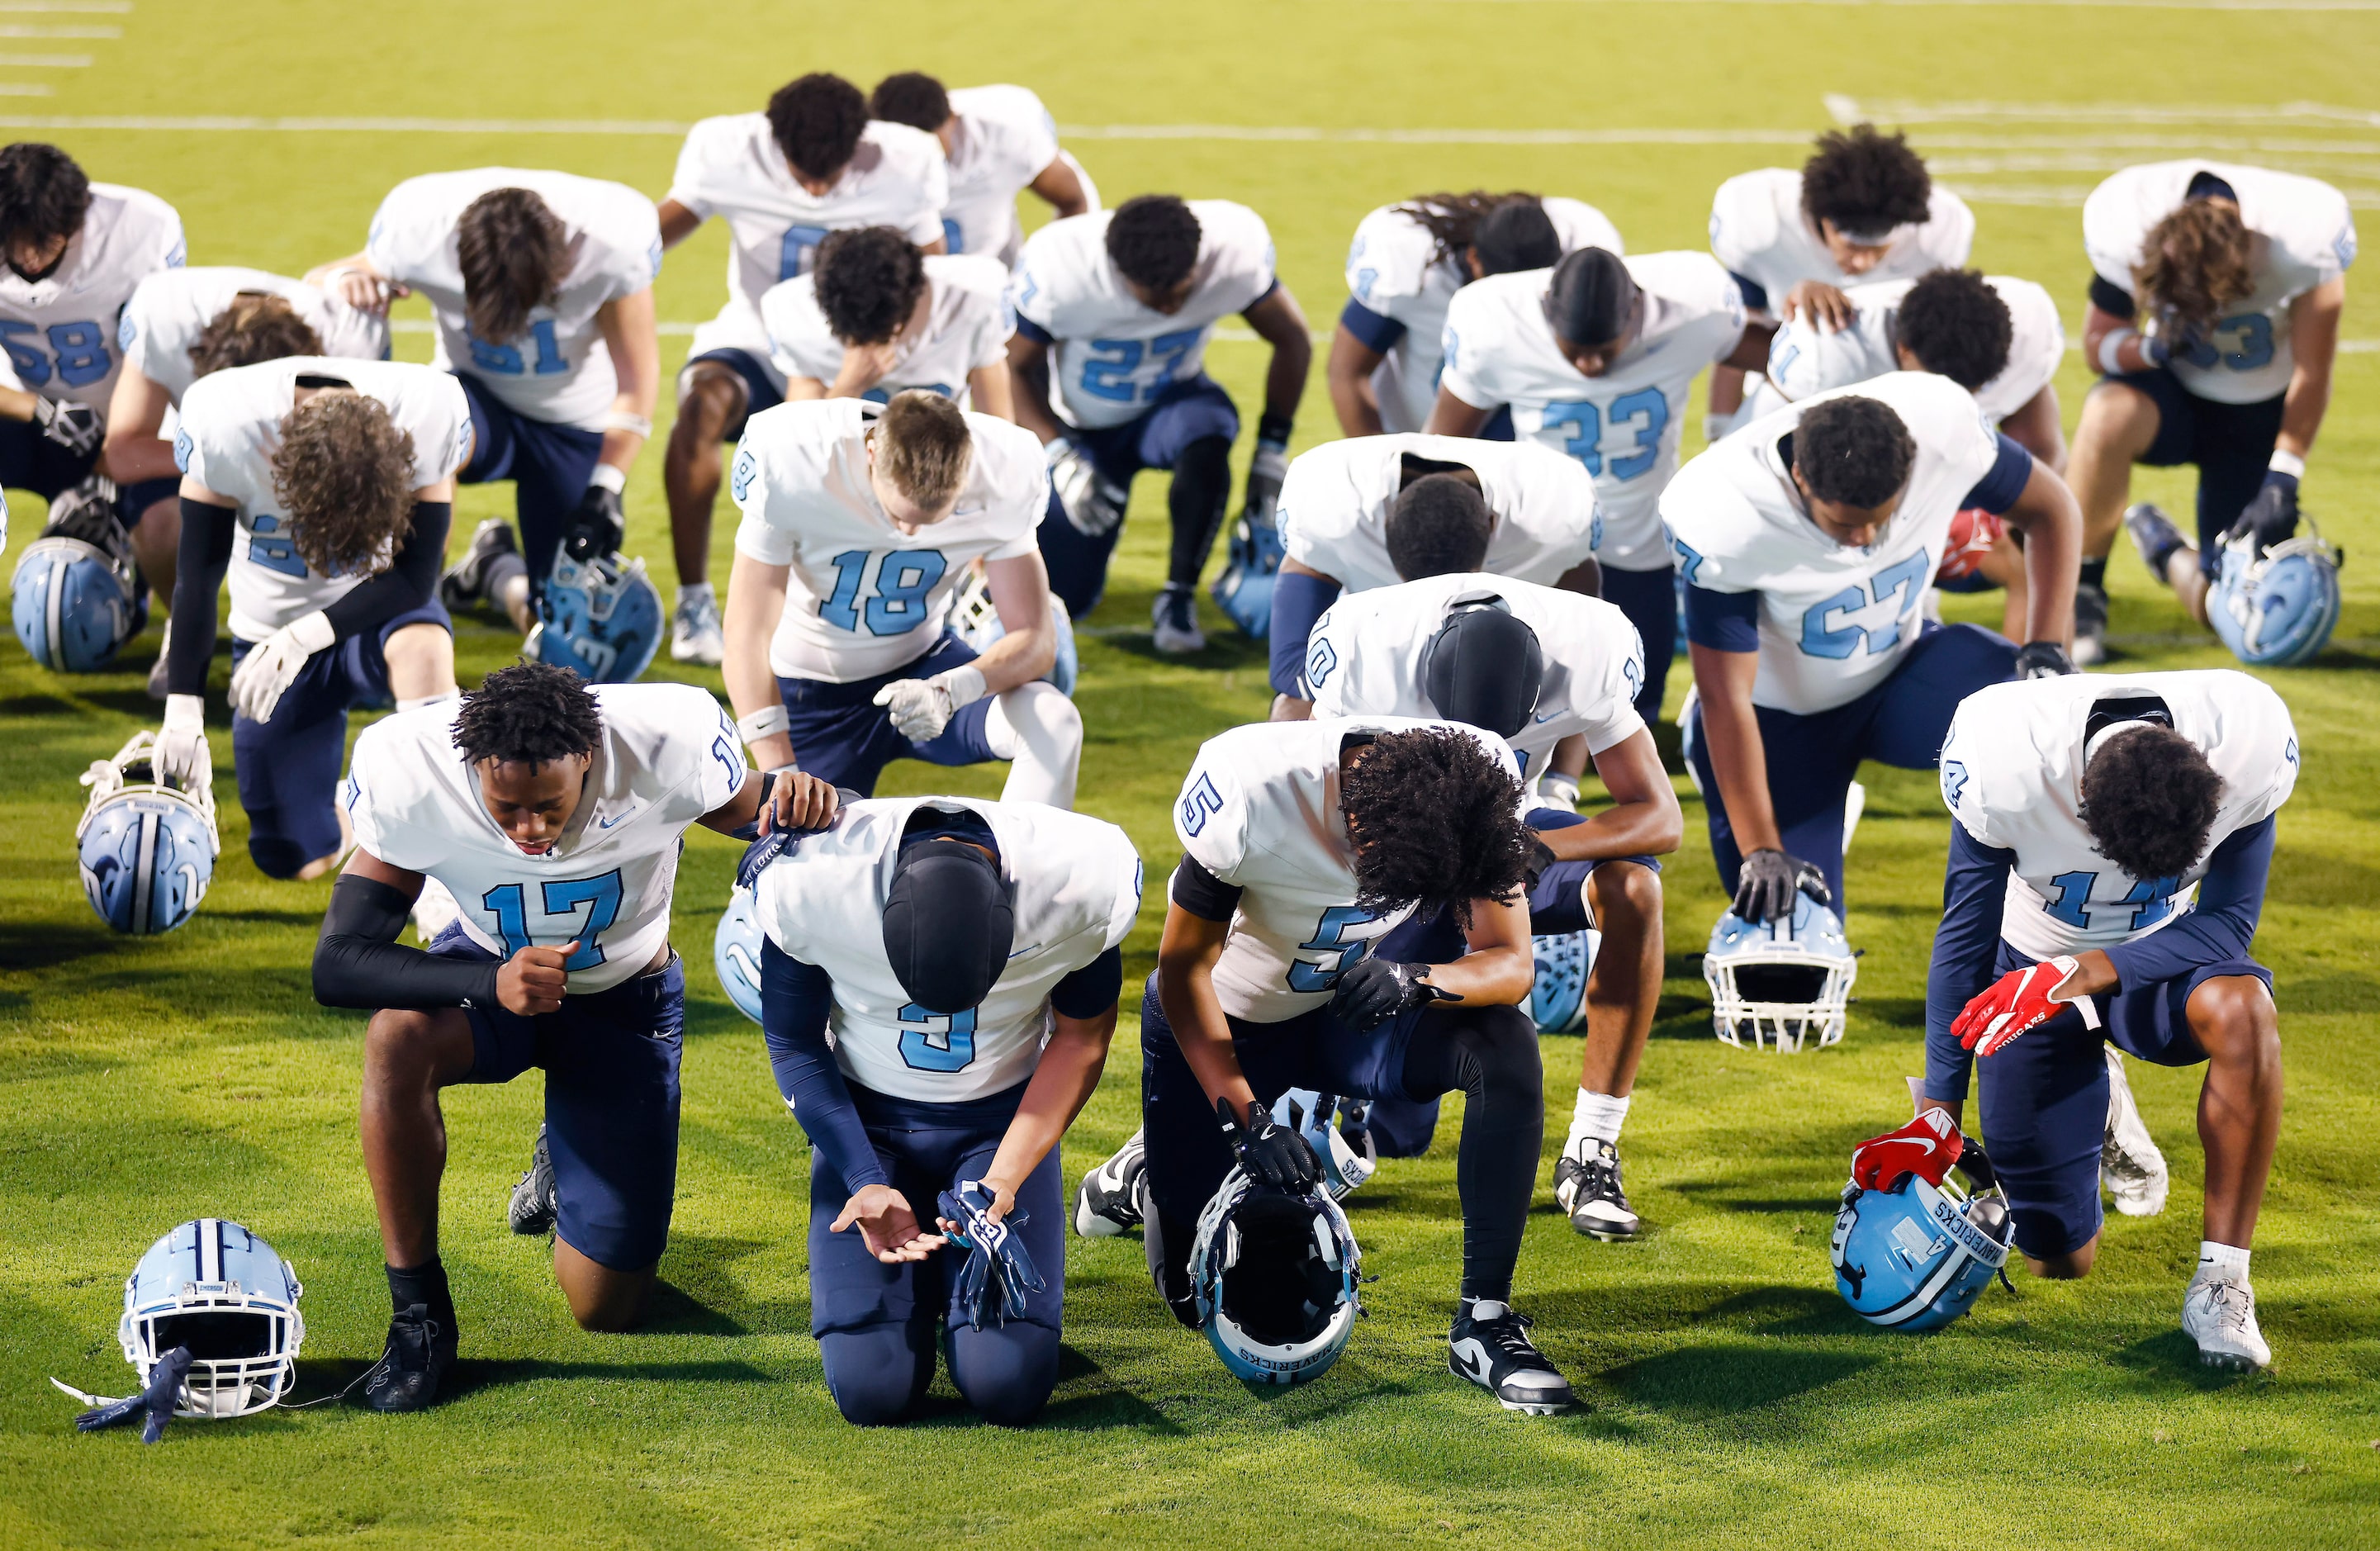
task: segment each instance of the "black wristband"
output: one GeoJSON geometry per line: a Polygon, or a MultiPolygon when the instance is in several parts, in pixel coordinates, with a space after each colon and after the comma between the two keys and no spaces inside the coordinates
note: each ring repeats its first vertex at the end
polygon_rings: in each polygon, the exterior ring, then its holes
{"type": "Polygon", "coordinates": [[[1293,423],[1291,417],[1267,411],[1260,415],[1257,430],[1257,440],[1260,444],[1269,442],[1286,446],[1292,436],[1293,423]]]}

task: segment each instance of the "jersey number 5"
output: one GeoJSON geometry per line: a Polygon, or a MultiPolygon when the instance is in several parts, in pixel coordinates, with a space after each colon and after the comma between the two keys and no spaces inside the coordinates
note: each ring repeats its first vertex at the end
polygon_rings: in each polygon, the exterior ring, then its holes
{"type": "Polygon", "coordinates": [[[1329,956],[1317,962],[1299,961],[1292,964],[1285,978],[1292,990],[1302,992],[1332,991],[1342,975],[1363,958],[1372,945],[1369,939],[1347,940],[1348,931],[1378,919],[1371,913],[1353,905],[1330,907],[1322,913],[1313,938],[1300,945],[1300,951],[1317,951],[1329,956]]]}

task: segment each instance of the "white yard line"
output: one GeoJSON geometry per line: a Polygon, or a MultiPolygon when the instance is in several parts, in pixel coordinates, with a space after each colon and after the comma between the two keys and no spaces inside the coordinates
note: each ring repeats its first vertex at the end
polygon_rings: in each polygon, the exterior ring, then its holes
{"type": "Polygon", "coordinates": [[[2208,103],[2191,106],[2149,103],[1978,101],[1927,102],[1911,99],[1859,99],[1830,92],[1822,99],[1830,115],[1844,126],[1866,119],[1904,125],[1981,121],[2044,123],[2192,124],[2271,124],[2277,121],[2331,124],[2380,128],[2380,111],[2306,102],[2260,105],[2208,103]]]}
{"type": "Polygon", "coordinates": [[[67,55],[0,53],[0,67],[21,67],[78,69],[91,67],[94,56],[88,55],[67,55]]]}
{"type": "Polygon", "coordinates": [[[129,0],[0,0],[0,14],[44,14],[128,15],[135,9],[129,0]]]}
{"type": "Polygon", "coordinates": [[[122,28],[101,25],[48,26],[15,24],[0,24],[0,39],[23,40],[117,40],[123,36],[122,28]]]}

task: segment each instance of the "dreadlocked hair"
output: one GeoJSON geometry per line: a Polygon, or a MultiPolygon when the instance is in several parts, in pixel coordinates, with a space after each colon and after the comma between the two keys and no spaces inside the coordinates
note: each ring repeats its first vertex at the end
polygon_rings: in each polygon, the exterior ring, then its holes
{"type": "Polygon", "coordinates": [[[1466,192],[1441,192],[1422,195],[1394,208],[1396,212],[1411,218],[1429,234],[1434,243],[1430,264],[1456,258],[1472,246],[1480,223],[1496,210],[1513,203],[1540,203],[1540,195],[1521,191],[1496,193],[1476,189],[1466,192]]]}
{"type": "Polygon", "coordinates": [[[2109,739],[2090,760],[2082,780],[2082,820],[2098,852],[2136,879],[2180,878],[2200,858],[2217,813],[2226,782],[2195,745],[2171,728],[2145,723],[2109,739]]]}
{"type": "Polygon", "coordinates": [[[1341,778],[1341,806],[1355,852],[1358,907],[1382,915],[1416,903],[1426,912],[1446,907],[1467,928],[1475,900],[1511,901],[1524,889],[1531,841],[1519,818],[1522,789],[1511,771],[1475,736],[1445,727],[1381,733],[1348,763],[1341,778]]]}
{"type": "Polygon", "coordinates": [[[453,741],[469,763],[520,763],[533,766],[593,753],[603,735],[600,704],[577,673],[558,665],[525,660],[488,673],[478,690],[464,694],[454,725],[453,741]]]}

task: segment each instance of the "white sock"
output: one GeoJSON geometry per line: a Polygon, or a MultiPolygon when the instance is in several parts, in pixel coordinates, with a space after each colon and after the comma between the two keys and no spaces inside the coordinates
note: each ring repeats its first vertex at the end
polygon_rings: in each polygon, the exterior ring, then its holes
{"type": "Polygon", "coordinates": [[[1631,1101],[1629,1097],[1609,1096],[1581,1088],[1578,1092],[1569,1134],[1564,1146],[1564,1156],[1583,1156],[1582,1144],[1589,1139],[1617,1145],[1631,1101]]]}
{"type": "Polygon", "coordinates": [[[2248,1278],[2252,1250],[2222,1244],[2209,1241],[2201,1241],[2197,1275],[2203,1276],[2236,1273],[2237,1278],[2244,1283],[2248,1278]]]}
{"type": "Polygon", "coordinates": [[[693,601],[715,601],[713,585],[708,582],[682,584],[677,590],[677,603],[681,608],[693,601]]]}
{"type": "Polygon", "coordinates": [[[1074,703],[1050,685],[1037,681],[1002,693],[994,698],[985,724],[986,740],[995,756],[1013,762],[1002,793],[1002,801],[1026,801],[1071,810],[1075,799],[1083,736],[1081,717],[1074,703]]]}
{"type": "Polygon", "coordinates": [[[422,707],[455,701],[459,698],[459,690],[451,688],[446,691],[429,697],[408,698],[401,697],[395,700],[395,709],[400,712],[412,710],[422,707]]]}

